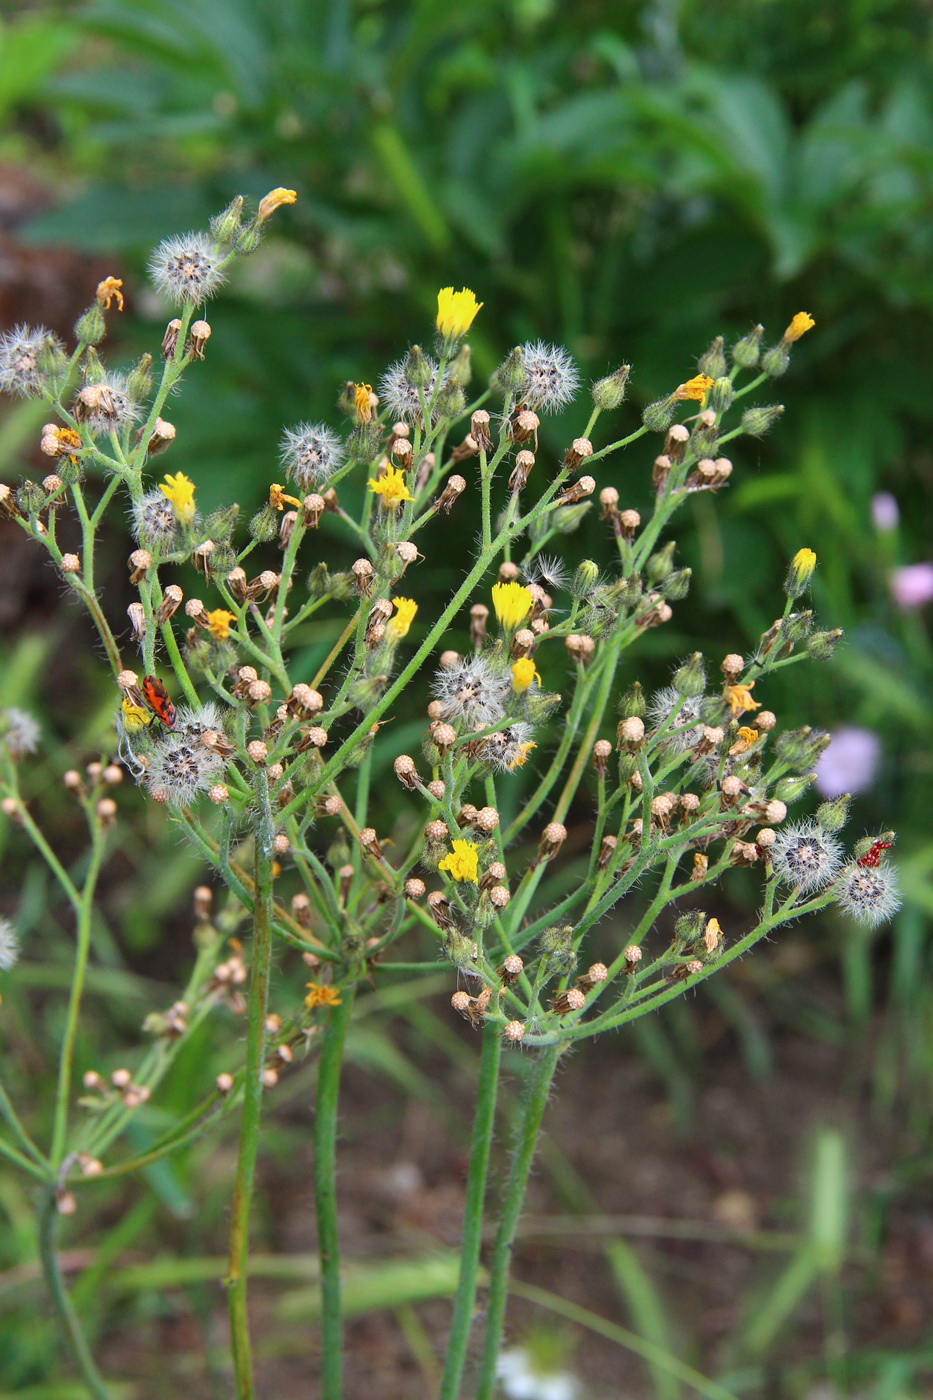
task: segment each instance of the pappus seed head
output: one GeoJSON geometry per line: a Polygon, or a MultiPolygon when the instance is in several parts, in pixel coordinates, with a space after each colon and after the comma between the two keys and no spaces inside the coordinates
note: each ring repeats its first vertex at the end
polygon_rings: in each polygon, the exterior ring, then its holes
{"type": "Polygon", "coordinates": [[[157,554],[167,554],[172,552],[177,541],[178,525],[172,504],[162,493],[160,488],[146,493],[133,508],[132,519],[133,532],[139,544],[157,554]]]}
{"type": "Polygon", "coordinates": [[[15,965],[19,957],[20,945],[18,935],[13,925],[7,919],[0,919],[0,971],[9,972],[15,965]]]}
{"type": "Polygon", "coordinates": [[[191,302],[198,305],[212,295],[226,279],[221,264],[222,259],[209,235],[202,232],[191,233],[163,240],[152,253],[149,264],[149,272],[155,287],[177,305],[191,302]]]}
{"type": "Polygon", "coordinates": [[[18,708],[12,707],[0,711],[0,738],[11,758],[16,760],[37,750],[42,731],[37,720],[29,713],[18,708]]]}
{"type": "Polygon", "coordinates": [[[799,887],[804,893],[821,889],[833,879],[842,862],[843,850],[841,842],[812,821],[802,821],[784,828],[778,832],[770,849],[771,860],[775,873],[784,884],[799,887]]]}
{"type": "Polygon", "coordinates": [[[889,920],[902,904],[896,870],[885,861],[873,866],[865,866],[856,861],[845,866],[837,880],[837,903],[842,912],[859,922],[874,927],[889,920]]]}
{"type": "Polygon", "coordinates": [[[647,715],[655,729],[667,724],[664,742],[679,750],[686,750],[694,747],[702,738],[702,727],[700,720],[702,696],[684,697],[673,685],[654,693],[647,705],[647,715]]]}
{"type": "Polygon", "coordinates": [[[432,686],[432,694],[442,707],[440,718],[450,723],[462,720],[467,726],[484,728],[494,724],[504,716],[511,691],[511,673],[505,668],[496,667],[480,654],[466,660],[458,660],[453,666],[443,667],[436,673],[432,686]]]}
{"type": "Polygon", "coordinates": [[[344,451],[343,444],[336,434],[323,424],[300,423],[295,429],[285,429],[280,444],[281,459],[288,479],[293,480],[301,490],[307,492],[324,483],[342,463],[344,451]]]}
{"type": "Polygon", "coordinates": [[[579,374],[568,352],[561,347],[538,342],[523,344],[520,348],[523,377],[516,397],[534,411],[555,412],[571,402],[579,385],[579,374]]]}
{"type": "Polygon", "coordinates": [[[85,385],[77,394],[73,407],[75,419],[84,424],[91,436],[100,436],[112,432],[120,432],[137,421],[141,415],[141,410],[129,391],[126,375],[111,373],[85,385]]]}
{"type": "Polygon", "coordinates": [[[64,365],[64,349],[60,341],[44,327],[30,327],[22,323],[0,337],[0,391],[19,397],[28,398],[40,395],[59,366],[64,365]]]}
{"type": "Polygon", "coordinates": [[[222,732],[224,725],[224,712],[219,704],[213,701],[208,702],[195,708],[190,706],[180,706],[175,712],[175,731],[180,737],[199,739],[206,732],[222,732]]]}
{"type": "Polygon", "coordinates": [[[568,578],[568,569],[560,557],[538,554],[533,561],[521,570],[527,583],[539,584],[551,591],[557,591],[566,587],[568,578]]]}
{"type": "Polygon", "coordinates": [[[386,407],[391,417],[407,422],[421,424],[423,419],[422,406],[422,395],[425,405],[430,403],[437,387],[437,362],[422,353],[414,362],[411,355],[392,364],[381,377],[379,385],[380,400],[386,407]]]}
{"type": "Polygon", "coordinates": [[[192,802],[199,793],[208,791],[222,776],[224,765],[222,760],[216,753],[202,745],[197,737],[190,734],[177,734],[171,733],[157,741],[147,756],[148,762],[143,779],[145,786],[151,794],[173,806],[185,806],[192,802]]]}
{"type": "Polygon", "coordinates": [[[531,751],[537,746],[532,740],[533,728],[523,721],[519,721],[481,740],[479,752],[481,759],[498,772],[513,772],[524,765],[531,751]]]}

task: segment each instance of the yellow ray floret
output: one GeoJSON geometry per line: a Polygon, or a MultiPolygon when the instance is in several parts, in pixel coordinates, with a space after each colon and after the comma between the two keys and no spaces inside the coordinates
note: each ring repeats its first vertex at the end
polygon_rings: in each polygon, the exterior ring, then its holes
{"type": "Polygon", "coordinates": [[[339,988],[330,985],[313,982],[305,984],[309,990],[304,1002],[306,1008],[313,1009],[323,1006],[327,1007],[341,1005],[342,1001],[339,988]]]}
{"type": "Polygon", "coordinates": [[[455,881],[462,882],[477,883],[478,861],[478,849],[473,843],[460,839],[452,841],[453,851],[439,862],[438,869],[448,872],[455,881]]]}
{"type": "Polygon", "coordinates": [[[520,658],[514,662],[511,668],[513,690],[520,694],[527,690],[534,680],[541,685],[541,678],[535,667],[534,662],[529,658],[520,658]]]}
{"type": "Polygon", "coordinates": [[[387,623],[387,631],[392,640],[398,640],[406,636],[418,609],[418,604],[410,598],[397,597],[392,600],[397,612],[387,623]]]}
{"type": "Polygon", "coordinates": [[[396,511],[402,502],[414,499],[408,490],[403,471],[390,464],[385,468],[385,473],[381,478],[369,480],[369,489],[379,495],[384,508],[396,511]]]}
{"type": "Polygon", "coordinates": [[[494,610],[499,623],[504,627],[509,629],[518,627],[532,609],[534,599],[530,591],[525,587],[515,582],[493,584],[491,591],[494,610]]]}
{"type": "Polygon", "coordinates": [[[478,302],[472,290],[465,288],[456,293],[452,287],[445,287],[438,292],[438,306],[436,325],[440,334],[447,339],[454,340],[462,336],[471,326],[483,303],[478,302]]]}
{"type": "Polygon", "coordinates": [[[784,332],[783,339],[787,344],[795,342],[815,325],[815,321],[807,312],[799,312],[794,315],[790,324],[784,332]]]}
{"type": "Polygon", "coordinates": [[[708,392],[714,382],[710,376],[705,374],[698,374],[685,383],[678,386],[674,396],[677,400],[691,400],[703,403],[708,392]]]}
{"type": "Polygon", "coordinates": [[[730,706],[732,719],[745,712],[760,707],[760,702],[755,701],[751,694],[755,682],[751,681],[746,684],[738,683],[725,687],[724,696],[730,706]]]}
{"type": "Polygon", "coordinates": [[[182,473],[166,475],[164,483],[160,484],[159,489],[171,504],[176,520],[183,525],[189,525],[195,517],[194,483],[182,473]]]}
{"type": "Polygon", "coordinates": [[[231,625],[236,619],[235,613],[222,609],[216,609],[206,614],[206,620],[212,636],[217,640],[223,641],[228,639],[231,625]]]}

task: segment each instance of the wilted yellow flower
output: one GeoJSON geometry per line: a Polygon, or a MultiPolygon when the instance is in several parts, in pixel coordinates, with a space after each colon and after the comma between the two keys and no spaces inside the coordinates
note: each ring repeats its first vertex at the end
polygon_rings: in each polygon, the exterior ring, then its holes
{"type": "Polygon", "coordinates": [[[477,883],[478,861],[478,849],[473,843],[460,839],[452,841],[453,851],[439,862],[438,868],[449,873],[456,882],[477,883]]]}
{"type": "Polygon", "coordinates": [[[342,1001],[339,988],[326,984],[312,982],[305,984],[309,990],[304,1002],[306,1008],[313,1009],[323,1006],[327,1007],[341,1005],[342,1001]]]}
{"type": "Polygon", "coordinates": [[[509,629],[518,627],[532,609],[534,599],[530,591],[525,587],[515,582],[493,584],[491,591],[494,610],[499,623],[504,627],[509,629]]]}
{"type": "Polygon", "coordinates": [[[96,290],[96,300],[104,310],[109,310],[113,299],[116,299],[118,311],[122,312],[124,308],[124,297],[121,290],[123,281],[112,276],[108,277],[99,283],[96,290]]]}
{"type": "Polygon", "coordinates": [[[679,401],[686,400],[693,400],[702,404],[714,381],[708,374],[698,374],[685,383],[680,385],[674,393],[674,398],[679,401]]]}
{"type": "Polygon", "coordinates": [[[367,424],[371,422],[373,417],[371,398],[373,391],[371,385],[366,383],[354,384],[354,407],[357,420],[359,424],[367,424]]]}
{"type": "Polygon", "coordinates": [[[237,619],[234,613],[224,609],[216,609],[206,614],[208,628],[214,638],[221,641],[228,640],[231,624],[237,619]]]}
{"type": "Polygon", "coordinates": [[[392,639],[398,640],[406,636],[418,609],[418,604],[410,598],[397,597],[392,600],[397,612],[387,623],[387,631],[392,639]]]}
{"type": "Polygon", "coordinates": [[[124,728],[129,733],[136,733],[152,724],[155,717],[151,711],[144,707],[136,704],[128,697],[124,697],[121,703],[121,711],[124,728]]]}
{"type": "Polygon", "coordinates": [[[403,471],[390,464],[386,468],[385,473],[381,478],[369,480],[369,489],[380,496],[384,508],[396,511],[402,502],[414,499],[408,490],[403,471]]]}
{"type": "Polygon", "coordinates": [[[436,320],[436,326],[441,336],[450,341],[458,340],[470,327],[483,304],[478,302],[473,291],[466,288],[454,293],[453,287],[445,287],[438,292],[438,310],[436,320]]]}
{"type": "Polygon", "coordinates": [[[746,711],[760,708],[760,702],[756,702],[751,694],[755,682],[751,681],[744,684],[738,683],[724,687],[724,697],[730,705],[732,719],[746,711]]]}
{"type": "Polygon", "coordinates": [[[521,658],[514,662],[511,668],[513,689],[517,693],[523,693],[535,679],[541,685],[541,678],[535,667],[534,662],[529,658],[521,658]]]}
{"type": "Polygon", "coordinates": [[[297,193],[293,190],[277,187],[265,196],[260,202],[256,221],[261,224],[277,209],[283,205],[296,203],[297,193]]]}
{"type": "Polygon", "coordinates": [[[301,502],[296,498],[285,493],[282,484],[274,483],[270,485],[269,502],[270,506],[277,510],[282,511],[286,503],[297,507],[301,507],[301,502]]]}
{"type": "Polygon", "coordinates": [[[536,743],[530,741],[519,744],[516,756],[508,763],[510,771],[523,767],[531,750],[537,747],[536,743]]]}
{"type": "Polygon", "coordinates": [[[799,312],[794,315],[790,324],[784,332],[783,339],[787,344],[795,342],[815,325],[814,319],[807,312],[799,312]]]}
{"type": "Polygon", "coordinates": [[[195,484],[182,473],[168,474],[158,488],[171,504],[176,520],[183,525],[188,525],[193,521],[195,514],[194,492],[195,484]]]}

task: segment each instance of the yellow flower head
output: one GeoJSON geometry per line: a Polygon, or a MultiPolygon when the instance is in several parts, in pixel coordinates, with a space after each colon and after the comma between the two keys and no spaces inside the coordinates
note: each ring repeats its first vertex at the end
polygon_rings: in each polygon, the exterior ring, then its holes
{"type": "Polygon", "coordinates": [[[744,726],[739,728],[736,741],[729,749],[729,756],[738,756],[747,753],[757,740],[759,736],[759,731],[753,727],[744,726]]]}
{"type": "Polygon", "coordinates": [[[516,755],[508,764],[510,771],[523,767],[531,750],[537,747],[536,743],[528,741],[520,744],[516,755]]]}
{"type": "Polygon", "coordinates": [[[478,861],[478,851],[476,845],[466,840],[456,839],[452,842],[453,851],[439,862],[438,868],[449,873],[456,882],[477,883],[478,861]]]}
{"type": "Polygon", "coordinates": [[[176,520],[183,525],[189,525],[195,517],[194,483],[182,473],[167,474],[164,482],[158,488],[171,504],[176,520]]]}
{"type": "Polygon", "coordinates": [[[441,336],[452,342],[463,336],[469,329],[483,304],[478,302],[473,291],[465,288],[458,292],[454,292],[453,287],[445,287],[438,292],[438,306],[436,325],[441,336]]]}
{"type": "Polygon", "coordinates": [[[285,493],[282,484],[272,483],[270,487],[269,502],[270,506],[279,511],[283,510],[286,503],[300,508],[301,503],[298,499],[285,493]]]}
{"type": "Polygon", "coordinates": [[[373,392],[372,386],[366,383],[354,384],[354,407],[357,420],[359,424],[367,424],[371,422],[373,417],[373,410],[371,398],[373,392]]]}
{"type": "Polygon", "coordinates": [[[702,373],[693,377],[688,381],[678,387],[674,394],[674,398],[679,401],[690,400],[696,401],[702,404],[714,381],[710,376],[702,373]]]}
{"type": "Polygon", "coordinates": [[[380,496],[384,509],[396,511],[402,502],[414,499],[408,490],[403,471],[390,464],[386,468],[385,473],[381,478],[369,480],[369,489],[380,496]]]}
{"type": "Polygon", "coordinates": [[[123,281],[112,276],[108,277],[99,283],[96,290],[96,299],[103,310],[109,310],[112,300],[116,299],[118,311],[122,312],[124,308],[124,297],[121,290],[123,281]]]}
{"type": "Polygon", "coordinates": [[[760,702],[756,702],[750,693],[756,682],[751,681],[745,684],[738,683],[724,687],[724,697],[730,705],[732,719],[746,711],[760,708],[760,702]]]}
{"type": "Polygon", "coordinates": [[[808,548],[802,548],[796,553],[791,562],[785,584],[785,591],[790,598],[796,598],[806,591],[813,576],[817,561],[817,557],[814,551],[808,548]]]}
{"type": "Polygon", "coordinates": [[[296,191],[278,187],[265,196],[260,202],[257,215],[257,223],[262,224],[276,210],[283,205],[296,203],[297,197],[296,191]]]}
{"type": "Polygon", "coordinates": [[[152,724],[155,718],[154,713],[142,706],[136,704],[128,697],[124,697],[121,704],[121,710],[123,725],[127,733],[136,733],[152,724]]]}
{"type": "Polygon", "coordinates": [[[236,620],[235,613],[222,609],[216,609],[206,614],[206,619],[209,631],[216,640],[223,641],[228,640],[231,624],[236,620]]]}
{"type": "Polygon", "coordinates": [[[387,623],[387,631],[393,640],[398,640],[406,636],[418,609],[418,604],[412,599],[401,597],[397,597],[392,600],[397,612],[387,623]]]}
{"type": "Polygon", "coordinates": [[[499,623],[505,628],[510,629],[517,628],[530,612],[534,601],[531,592],[525,587],[515,582],[493,584],[491,591],[494,610],[499,623]]]}
{"type": "Polygon", "coordinates": [[[306,984],[309,990],[304,1002],[306,1008],[310,1010],[323,1006],[327,1007],[341,1005],[342,1001],[339,988],[326,984],[317,983],[312,981],[306,984]]]}
{"type": "Polygon", "coordinates": [[[785,343],[792,343],[798,340],[816,324],[814,320],[807,312],[799,312],[794,315],[790,324],[784,332],[783,339],[785,343]]]}
{"type": "Polygon", "coordinates": [[[513,663],[511,669],[513,690],[520,694],[527,690],[533,681],[537,681],[540,686],[541,678],[535,667],[534,662],[529,658],[521,658],[513,663]]]}

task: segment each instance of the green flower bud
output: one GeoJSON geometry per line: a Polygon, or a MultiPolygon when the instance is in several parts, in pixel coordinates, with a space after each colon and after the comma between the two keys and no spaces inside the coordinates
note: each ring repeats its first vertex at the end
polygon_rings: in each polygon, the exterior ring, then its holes
{"type": "Polygon", "coordinates": [[[722,336],[716,336],[708,348],[697,360],[697,369],[699,373],[707,375],[714,380],[718,380],[727,374],[727,365],[724,350],[724,341],[722,336]]]}
{"type": "Polygon", "coordinates": [[[647,562],[645,573],[649,584],[653,585],[662,582],[671,573],[673,566],[673,555],[676,547],[674,541],[670,541],[659,551],[650,556],[647,562]]]}
{"type": "Polygon", "coordinates": [[[786,344],[782,341],[766,350],[761,357],[761,368],[766,375],[771,378],[778,378],[785,373],[789,365],[790,353],[786,344]]]}
{"type": "Polygon", "coordinates": [[[692,943],[703,933],[707,917],[705,912],[701,910],[696,910],[679,917],[674,926],[674,937],[679,943],[684,944],[692,943]]]}
{"type": "Polygon", "coordinates": [[[618,709],[619,715],[623,718],[644,718],[646,713],[646,704],[640,682],[635,681],[620,699],[618,709]]]}
{"type": "Polygon", "coordinates": [[[797,773],[801,773],[813,767],[820,756],[830,742],[830,736],[824,731],[806,726],[798,729],[787,731],[779,735],[775,746],[778,757],[789,767],[797,773]]]}
{"type": "Polygon", "coordinates": [[[816,778],[816,773],[810,773],[795,777],[787,777],[780,780],[774,789],[773,796],[787,805],[791,805],[805,794],[816,778]]]}
{"type": "Polygon", "coordinates": [[[695,651],[675,672],[673,678],[673,684],[679,695],[686,697],[695,697],[703,694],[706,684],[706,677],[704,659],[702,653],[695,651]]]}
{"type": "Polygon", "coordinates": [[[704,698],[700,705],[699,718],[704,725],[712,728],[723,727],[729,718],[731,713],[729,704],[723,696],[713,695],[704,698]]]}
{"type": "Polygon", "coordinates": [[[784,412],[784,406],[780,404],[749,408],[744,413],[741,420],[741,428],[744,433],[756,438],[761,438],[769,431],[771,427],[784,412]]]}
{"type": "Polygon", "coordinates": [[[550,528],[558,534],[566,535],[574,532],[580,525],[585,515],[591,508],[591,502],[585,501],[576,504],[560,507],[554,510],[549,519],[550,528]]]}
{"type": "Polygon", "coordinates": [[[591,391],[594,405],[602,411],[610,411],[620,406],[625,398],[627,383],[631,370],[631,365],[622,364],[616,371],[593,384],[591,391]]]}
{"type": "Polygon", "coordinates": [[[815,661],[828,661],[834,656],[838,643],[843,635],[843,629],[833,629],[827,631],[823,631],[812,634],[807,640],[807,652],[815,661]]]}
{"type": "Polygon", "coordinates": [[[871,848],[881,842],[886,846],[893,845],[896,839],[896,833],[892,830],[887,830],[876,835],[860,838],[854,843],[853,856],[856,861],[863,859],[868,853],[871,848]]]}
{"type": "Polygon", "coordinates": [[[742,368],[749,369],[754,368],[758,364],[760,353],[760,348],[764,327],[759,324],[747,335],[741,339],[733,346],[731,353],[734,364],[742,368]]]}
{"type": "Polygon", "coordinates": [[[66,486],[81,484],[85,478],[85,464],[83,458],[79,457],[74,459],[66,455],[56,460],[56,473],[66,486]]]}
{"type": "Polygon", "coordinates": [[[718,446],[719,433],[715,424],[708,424],[699,421],[692,430],[689,441],[689,450],[697,458],[711,458],[715,456],[718,446]]]}
{"type": "Polygon", "coordinates": [[[669,573],[659,586],[660,591],[666,601],[679,601],[688,595],[692,574],[692,569],[688,568],[674,570],[669,573]]]}
{"type": "Polygon", "coordinates": [[[405,358],[404,367],[405,380],[415,388],[427,388],[432,382],[432,367],[420,346],[414,345],[409,350],[405,358]]]}
{"type": "Polygon", "coordinates": [[[274,508],[267,503],[255,514],[249,523],[248,529],[250,536],[259,542],[264,543],[269,542],[278,535],[278,515],[274,508]]]}
{"type": "Polygon", "coordinates": [[[844,794],[830,801],[824,802],[819,806],[815,815],[815,819],[822,829],[830,833],[838,832],[845,826],[848,816],[851,799],[851,794],[844,794]]]}
{"type": "Polygon", "coordinates": [[[544,930],[538,940],[538,949],[542,959],[546,960],[548,976],[566,975],[574,971],[577,959],[573,946],[573,926],[566,925],[561,927],[552,927],[544,930]]]}
{"type": "Polygon", "coordinates": [[[586,598],[593,590],[599,578],[599,566],[593,561],[585,558],[578,566],[573,576],[569,590],[573,598],[578,599],[586,598]]]}
{"type": "Polygon", "coordinates": [[[224,211],[212,218],[210,222],[210,231],[217,244],[227,244],[232,242],[240,230],[244,201],[244,197],[238,195],[231,202],[224,211]]]}
{"type": "Polygon", "coordinates": [[[446,375],[448,382],[463,388],[469,385],[472,378],[471,349],[469,343],[463,343],[456,357],[447,368],[446,375]]]}
{"type": "Polygon", "coordinates": [[[654,432],[666,432],[671,425],[675,416],[679,402],[674,394],[664,399],[656,401],[646,406],[642,414],[642,421],[645,427],[654,432]]]}
{"type": "Polygon", "coordinates": [[[26,480],[17,490],[15,494],[17,504],[24,514],[34,519],[45,505],[46,495],[40,484],[32,480],[26,480]]]}
{"type": "Polygon", "coordinates": [[[813,627],[813,614],[811,610],[807,610],[797,613],[792,613],[781,623],[780,634],[781,640],[793,646],[809,636],[813,627]]]}
{"type": "Polygon", "coordinates": [[[239,234],[236,238],[236,247],[242,255],[251,255],[259,246],[263,237],[263,226],[255,217],[239,234]]]}
{"type": "Polygon", "coordinates": [[[707,406],[719,414],[726,412],[731,405],[734,397],[734,386],[729,376],[723,376],[716,379],[708,395],[707,406]]]}
{"type": "Polygon", "coordinates": [[[460,384],[447,380],[442,385],[438,393],[436,401],[436,408],[440,417],[450,419],[458,417],[463,411],[466,403],[466,399],[464,391],[460,384]]]}
{"type": "Polygon", "coordinates": [[[103,339],[106,332],[106,320],[101,305],[95,301],[76,322],[74,328],[75,338],[79,343],[89,345],[96,345],[103,339]]]}
{"type": "Polygon", "coordinates": [[[220,508],[209,514],[205,520],[204,525],[206,536],[219,544],[226,543],[231,538],[241,509],[238,504],[234,503],[220,508]]]}
{"type": "Polygon", "coordinates": [[[379,452],[382,442],[382,429],[376,421],[368,424],[358,424],[348,435],[346,446],[347,455],[348,459],[364,462],[370,462],[379,452]]]}
{"type": "Polygon", "coordinates": [[[447,932],[444,942],[444,951],[447,958],[461,970],[475,973],[477,968],[474,955],[476,948],[474,940],[458,929],[452,928],[447,932]]]}
{"type": "Polygon", "coordinates": [[[127,381],[127,391],[130,397],[135,400],[145,399],[151,391],[152,385],[152,356],[146,352],[141,358],[129,375],[127,381]]]}
{"type": "Polygon", "coordinates": [[[222,579],[226,578],[237,566],[237,554],[227,541],[217,541],[216,546],[210,557],[210,566],[211,574],[222,579]]]}
{"type": "Polygon", "coordinates": [[[505,395],[513,394],[521,388],[525,377],[525,370],[520,347],[515,347],[493,374],[490,380],[490,388],[505,395]]]}
{"type": "Polygon", "coordinates": [[[106,370],[95,348],[91,344],[86,351],[84,361],[84,377],[87,384],[98,384],[106,375],[106,370]]]}
{"type": "Polygon", "coordinates": [[[352,381],[345,381],[337,399],[337,408],[342,414],[355,420],[356,416],[356,384],[352,381]]]}

